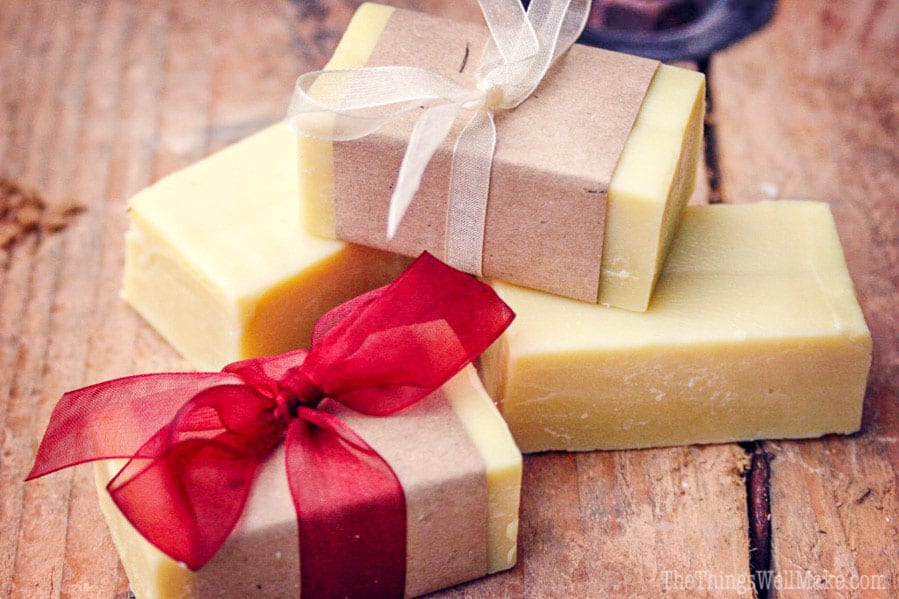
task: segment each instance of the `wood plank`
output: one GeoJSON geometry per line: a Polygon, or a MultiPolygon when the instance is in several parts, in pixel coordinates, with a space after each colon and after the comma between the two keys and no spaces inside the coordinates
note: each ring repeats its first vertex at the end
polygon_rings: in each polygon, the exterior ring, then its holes
{"type": "MultiPolygon", "coordinates": [[[[94,232],[97,221],[93,216],[85,215],[73,224],[69,235],[41,240],[40,251],[52,251],[57,270],[53,286],[48,289],[36,279],[34,283],[35,293],[47,293],[51,306],[43,369],[36,383],[40,391],[32,398],[39,407],[30,434],[39,434],[57,395],[71,385],[71,380],[84,381],[87,343],[72,345],[71,340],[83,334],[93,307],[88,301],[70,301],[69,298],[92,297],[95,281],[91,269],[72,265],[87,265],[99,255],[94,232]]],[[[68,37],[60,75],[53,83],[53,88],[39,97],[53,100],[47,111],[36,115],[36,126],[46,127],[48,141],[37,146],[45,148],[37,159],[50,176],[42,181],[41,187],[50,203],[72,195],[79,161],[72,159],[85,123],[82,112],[88,83],[83,70],[90,62],[97,31],[97,6],[68,6],[69,13],[62,11],[44,15],[62,35],[68,37]]],[[[47,504],[41,493],[33,492],[26,484],[19,530],[20,539],[32,539],[37,542],[27,543],[20,540],[14,583],[17,587],[32,589],[35,594],[51,594],[64,587],[70,565],[64,552],[69,546],[71,523],[75,521],[72,510],[77,507],[71,485],[82,473],[75,472],[56,488],[53,498],[58,504],[47,504]],[[60,504],[65,507],[58,515],[65,519],[59,528],[51,528],[55,522],[55,511],[60,504]]],[[[90,553],[90,545],[84,545],[80,559],[91,559],[82,553],[90,553]]],[[[35,438],[28,443],[29,452],[36,450],[35,438]]],[[[107,557],[106,564],[114,570],[116,564],[107,557]]],[[[75,545],[87,539],[78,536],[75,545]]]]}
{"type": "MultiPolygon", "coordinates": [[[[61,235],[28,239],[14,250],[0,276],[0,448],[0,530],[16,532],[0,534],[0,595],[117,596],[128,588],[97,506],[89,467],[22,484],[55,401],[64,389],[130,373],[183,369],[186,363],[119,299],[127,198],[147,183],[282,117],[297,73],[323,66],[349,19],[355,2],[249,3],[232,0],[214,6],[182,0],[149,4],[110,0],[104,3],[59,2],[48,5],[7,1],[0,10],[0,72],[15,82],[0,81],[0,165],[14,178],[33,181],[49,196],[73,195],[90,209],[61,235]]],[[[735,445],[654,450],[530,456],[526,459],[519,564],[514,570],[443,592],[444,596],[653,595],[663,592],[665,571],[684,575],[698,570],[745,577],[748,573],[745,493],[742,477],[746,454],[735,445]]],[[[469,20],[479,19],[476,2],[413,1],[396,3],[469,20]]]]}
{"type": "MultiPolygon", "coordinates": [[[[862,432],[853,436],[765,443],[765,449],[773,456],[771,482],[773,572],[788,576],[811,574],[838,591],[837,576],[882,588],[871,596],[895,596],[899,589],[899,499],[896,492],[899,475],[899,357],[896,304],[899,288],[899,148],[897,144],[899,120],[899,4],[886,2],[821,3],[807,0],[781,1],[774,23],[761,34],[717,56],[711,66],[724,200],[739,203],[772,197],[826,200],[832,207],[851,273],[874,341],[873,365],[867,389],[862,432]]],[[[812,596],[810,589],[783,590],[783,596],[812,596]]]]}
{"type": "MultiPolygon", "coordinates": [[[[59,277],[60,243],[40,243],[36,235],[29,235],[10,250],[3,290],[3,315],[4,345],[13,361],[4,363],[4,376],[9,372],[8,395],[4,395],[2,459],[0,466],[0,489],[16,489],[17,493],[4,496],[0,521],[3,530],[4,566],[11,562],[16,576],[0,578],[0,584],[7,588],[27,588],[38,594],[58,589],[61,578],[61,560],[51,560],[40,579],[28,580],[27,572],[35,565],[29,557],[43,545],[59,547],[63,545],[67,512],[67,489],[71,474],[64,475],[54,484],[25,489],[20,482],[29,469],[34,436],[44,424],[39,419],[49,339],[56,328],[51,312],[59,277]],[[46,507],[43,535],[28,534],[27,523],[35,516],[33,506],[46,507]],[[10,542],[15,542],[11,555],[5,550],[10,542]]],[[[5,155],[9,157],[11,173],[18,180],[43,186],[50,177],[49,165],[41,158],[53,152],[50,136],[56,102],[53,93],[63,74],[70,42],[60,22],[54,23],[47,6],[40,6],[29,15],[30,33],[24,42],[30,53],[22,58],[23,83],[31,95],[13,108],[10,115],[12,143],[5,148],[5,155]]],[[[65,16],[66,7],[59,12],[65,16]]]]}
{"type": "MultiPolygon", "coordinates": [[[[108,292],[120,286],[124,231],[126,226],[125,199],[155,177],[152,171],[155,133],[160,112],[156,108],[169,38],[167,4],[161,3],[153,14],[137,6],[112,3],[106,6],[96,49],[96,59],[88,66],[89,112],[81,142],[87,155],[97,155],[99,164],[80,170],[79,175],[85,186],[82,196],[94,200],[97,214],[93,232],[98,248],[92,262],[94,293],[91,311],[87,318],[90,333],[85,366],[86,383],[134,373],[132,353],[122,349],[133,344],[140,321],[108,292]]],[[[60,595],[109,597],[126,595],[129,582],[116,557],[110,536],[91,499],[96,494],[91,467],[78,470],[72,484],[67,540],[64,550],[66,570],[60,595]]]]}

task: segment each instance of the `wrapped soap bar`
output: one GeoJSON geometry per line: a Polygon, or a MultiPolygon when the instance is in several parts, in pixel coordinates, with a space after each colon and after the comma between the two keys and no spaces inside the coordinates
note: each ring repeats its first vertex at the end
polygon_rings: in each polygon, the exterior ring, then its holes
{"type": "Polygon", "coordinates": [[[424,254],[392,283],[334,308],[315,324],[311,348],[229,364],[219,372],[143,374],[100,383],[64,394],[54,410],[29,479],[94,460],[102,507],[136,597],[247,596],[415,596],[511,567],[515,563],[522,456],[470,363],[508,326],[514,315],[486,285],[424,254]]]}
{"type": "MultiPolygon", "coordinates": [[[[496,142],[489,179],[489,192],[482,234],[480,274],[593,303],[598,302],[638,311],[646,309],[683,209],[692,190],[701,146],[704,106],[704,75],[641,58],[575,45],[552,65],[534,92],[517,107],[495,112],[496,142]]],[[[413,256],[424,249],[443,257],[450,237],[447,212],[455,141],[466,122],[460,117],[424,171],[422,182],[392,240],[387,237],[388,207],[411,133],[424,105],[357,140],[336,142],[300,136],[300,190],[306,227],[312,233],[413,256]]],[[[477,66],[488,38],[487,28],[373,4],[360,6],[325,71],[404,64],[435,71],[462,85],[477,89],[477,66]]],[[[316,80],[309,92],[323,101],[339,98],[345,89],[316,80]]],[[[312,121],[327,129],[328,120],[297,119],[290,119],[302,132],[312,121]]]]}
{"type": "Polygon", "coordinates": [[[859,429],[872,346],[871,337],[858,304],[831,214],[826,203],[788,202],[688,207],[648,312],[640,314],[585,304],[498,282],[493,286],[517,314],[517,320],[481,360],[486,386],[500,407],[522,451],[616,449],[776,438],[816,437],[829,433],[849,433],[859,429]]]}
{"type": "Polygon", "coordinates": [[[309,345],[312,323],[330,308],[363,292],[389,282],[409,260],[360,246],[318,238],[305,232],[296,213],[297,182],[295,137],[288,127],[279,123],[161,180],[136,195],[130,202],[131,228],[127,234],[123,296],[156,330],[197,368],[214,370],[243,357],[272,355],[309,345]]]}
{"type": "MultiPolygon", "coordinates": [[[[516,562],[518,517],[521,477],[521,458],[507,427],[470,366],[425,400],[388,418],[368,417],[333,404],[327,408],[358,432],[391,465],[402,483],[407,505],[406,595],[416,596],[512,567],[516,562]]],[[[236,596],[297,597],[300,578],[296,515],[284,474],[283,448],[266,461],[240,522],[225,545],[208,564],[195,573],[179,564],[148,543],[121,514],[104,488],[122,465],[117,461],[96,463],[95,470],[101,506],[136,599],[236,596]]]]}

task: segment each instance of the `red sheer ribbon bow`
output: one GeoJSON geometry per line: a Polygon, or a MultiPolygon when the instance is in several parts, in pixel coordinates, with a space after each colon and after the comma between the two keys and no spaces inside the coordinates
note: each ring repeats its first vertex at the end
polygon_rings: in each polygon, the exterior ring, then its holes
{"type": "Polygon", "coordinates": [[[130,376],[65,393],[55,409],[28,479],[87,461],[126,457],[130,460],[106,487],[124,515],[144,537],[170,557],[199,570],[227,539],[243,511],[258,466],[284,440],[286,469],[303,544],[300,558],[301,591],[304,596],[398,596],[405,590],[406,508],[402,488],[390,466],[362,439],[336,417],[317,408],[322,401],[336,401],[365,415],[386,416],[411,405],[435,390],[475,358],[508,326],[514,315],[489,287],[425,254],[392,283],[335,308],[316,323],[311,350],[232,363],[218,373],[179,373],[130,376]],[[372,498],[362,508],[350,510],[337,508],[359,497],[372,498]]]}

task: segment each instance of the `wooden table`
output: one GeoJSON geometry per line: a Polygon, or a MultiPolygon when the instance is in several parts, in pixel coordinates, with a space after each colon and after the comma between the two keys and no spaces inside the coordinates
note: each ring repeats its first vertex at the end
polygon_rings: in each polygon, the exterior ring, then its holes
{"type": "MultiPolygon", "coordinates": [[[[866,397],[863,432],[847,437],[633,451],[545,455],[526,458],[519,563],[513,570],[444,592],[444,596],[634,596],[715,594],[707,587],[733,586],[726,594],[749,593],[750,557],[759,556],[754,567],[780,574],[786,587],[819,582],[837,596],[858,596],[851,586],[877,587],[870,596],[899,596],[899,405],[898,296],[899,256],[899,2],[782,0],[773,23],[764,31],[710,60],[713,197],[729,203],[774,198],[807,198],[830,202],[874,343],[874,360],[866,397]],[[770,559],[765,558],[765,540],[749,533],[747,490],[770,492],[770,559]],[[758,455],[751,477],[748,468],[751,453],[758,455]]],[[[296,75],[324,64],[357,3],[332,1],[104,2],[1,0],[0,9],[0,174],[13,185],[33,185],[50,210],[73,199],[87,208],[60,233],[42,225],[20,232],[0,262],[0,597],[124,597],[128,586],[97,507],[90,468],[82,467],[23,485],[53,404],[64,390],[115,376],[188,367],[119,297],[127,198],[152,181],[282,117],[296,75]]],[[[460,18],[478,19],[476,5],[471,1],[397,2],[460,18]]],[[[783,596],[813,596],[812,590],[780,589],[783,596]]],[[[764,501],[755,516],[767,517],[764,501]]]]}

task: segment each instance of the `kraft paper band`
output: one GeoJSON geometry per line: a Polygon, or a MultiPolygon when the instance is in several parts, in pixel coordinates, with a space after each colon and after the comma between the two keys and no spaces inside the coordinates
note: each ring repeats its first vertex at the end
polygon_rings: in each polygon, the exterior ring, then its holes
{"type": "Polygon", "coordinates": [[[419,403],[388,418],[372,418],[349,412],[344,408],[339,417],[355,430],[391,465],[403,486],[407,503],[407,596],[415,596],[465,581],[481,577],[487,573],[487,528],[488,516],[486,470],[481,457],[455,413],[439,390],[419,403]]]}
{"type": "MultiPolygon", "coordinates": [[[[408,530],[406,595],[415,596],[485,575],[487,571],[487,530],[488,514],[486,473],[483,460],[440,390],[417,404],[387,418],[364,416],[332,402],[325,409],[341,418],[385,458],[397,474],[406,495],[408,530]]],[[[223,593],[234,596],[259,592],[257,584],[270,585],[271,596],[297,597],[299,570],[296,517],[283,469],[284,452],[282,447],[265,465],[260,472],[245,513],[231,537],[212,560],[197,575],[197,586],[202,596],[218,596],[223,593]],[[274,569],[265,559],[277,562],[274,569]]]]}

